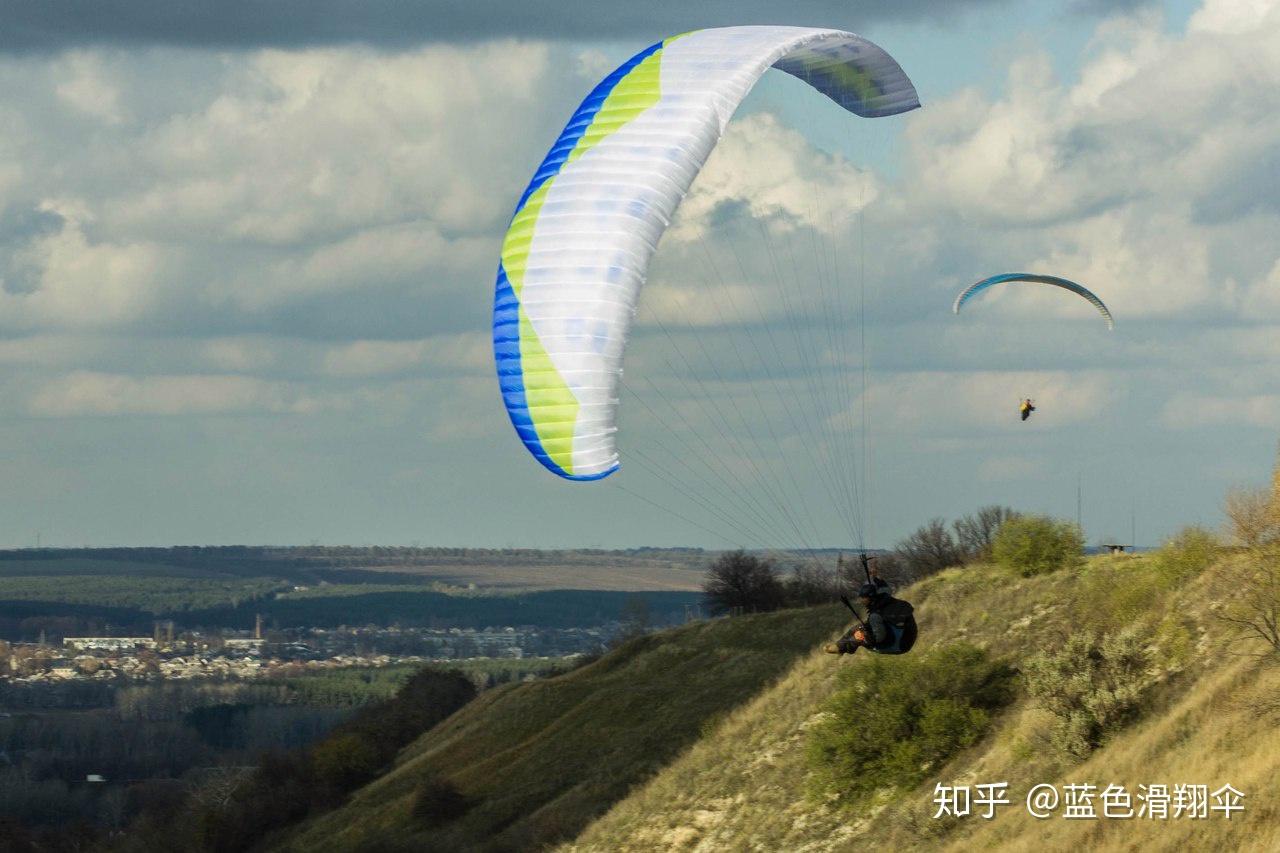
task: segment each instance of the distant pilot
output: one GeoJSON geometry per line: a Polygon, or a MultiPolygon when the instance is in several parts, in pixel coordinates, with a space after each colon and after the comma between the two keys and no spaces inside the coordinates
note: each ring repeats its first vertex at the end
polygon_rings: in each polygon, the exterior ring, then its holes
{"type": "Polygon", "coordinates": [[[1036,409],[1031,398],[1026,398],[1021,403],[1020,408],[1021,420],[1025,422],[1036,409]]]}

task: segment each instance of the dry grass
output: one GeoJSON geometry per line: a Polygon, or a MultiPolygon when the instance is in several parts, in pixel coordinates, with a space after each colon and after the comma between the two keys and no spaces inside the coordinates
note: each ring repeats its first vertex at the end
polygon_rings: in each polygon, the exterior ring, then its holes
{"type": "Polygon", "coordinates": [[[1035,820],[1022,808],[1009,808],[994,821],[978,823],[976,832],[956,840],[945,849],[955,851],[979,849],[1030,850],[1150,851],[1200,849],[1280,851],[1280,817],[1274,792],[1280,777],[1280,727],[1273,722],[1261,724],[1250,707],[1258,698],[1274,694],[1280,686],[1280,674],[1273,668],[1260,669],[1256,660],[1228,658],[1203,673],[1195,688],[1162,714],[1122,735],[1086,762],[1061,776],[1039,780],[1057,783],[1121,784],[1135,793],[1139,784],[1207,784],[1211,791],[1227,783],[1246,793],[1245,810],[1228,820],[1215,812],[1206,820],[1150,819],[1071,821],[1059,818],[1035,820]]]}
{"type": "Polygon", "coordinates": [[[859,657],[835,659],[817,652],[800,661],[778,685],[728,717],[674,762],[593,824],[563,851],[855,850],[873,844],[897,850],[1160,850],[1207,842],[1224,849],[1280,850],[1280,824],[1270,792],[1280,780],[1280,727],[1268,701],[1280,686],[1280,673],[1248,658],[1223,652],[1219,626],[1207,614],[1213,589],[1204,576],[1171,582],[1155,558],[1095,558],[1078,570],[1020,579],[990,567],[949,570],[905,593],[917,606],[923,645],[964,639],[1017,661],[1060,642],[1080,624],[1105,631],[1128,623],[1148,630],[1159,662],[1144,721],[1121,733],[1080,766],[1049,747],[1045,712],[1024,700],[1001,717],[992,735],[950,763],[919,789],[896,795],[890,793],[854,812],[840,811],[812,796],[804,755],[805,729],[835,687],[834,674],[840,666],[861,665],[859,657]],[[1251,795],[1244,818],[1173,822],[1032,820],[1017,802],[1034,783],[1120,783],[1135,792],[1139,783],[1231,784],[1251,795]],[[1007,782],[1015,803],[993,820],[934,821],[933,784],[1007,782]]]}
{"type": "Polygon", "coordinates": [[[534,839],[575,837],[561,851],[833,851],[880,847],[898,850],[1170,850],[1209,845],[1216,849],[1280,850],[1280,808],[1272,795],[1280,776],[1280,668],[1234,652],[1209,609],[1223,593],[1206,574],[1170,573],[1168,559],[1145,557],[1095,558],[1078,569],[1028,578],[985,566],[943,572],[907,591],[922,627],[920,647],[964,639],[1017,663],[1038,652],[1056,647],[1074,630],[1113,631],[1127,625],[1146,631],[1155,663],[1141,721],[1116,734],[1081,765],[1055,751],[1048,741],[1048,714],[1024,698],[997,719],[991,734],[908,792],[884,792],[872,802],[842,811],[814,792],[805,757],[806,732],[835,688],[840,667],[864,665],[864,656],[833,658],[805,645],[839,633],[843,616],[835,608],[690,626],[560,679],[488,693],[406,750],[397,769],[358,793],[348,807],[314,822],[286,850],[353,850],[385,837],[407,849],[482,849],[488,827],[517,827],[523,835],[500,829],[496,838],[512,849],[538,849],[534,839]],[[1119,783],[1135,793],[1140,783],[1231,785],[1247,793],[1245,814],[1201,821],[1032,820],[1020,803],[1031,785],[1038,783],[1119,783]],[[443,771],[467,793],[488,797],[486,809],[460,821],[468,836],[415,833],[408,816],[414,787],[431,774],[443,771]],[[994,819],[933,820],[933,785],[1007,781],[1013,802],[994,819]],[[757,672],[731,696],[726,692],[744,667],[757,672]],[[789,658],[769,657],[785,644],[789,658]]]}

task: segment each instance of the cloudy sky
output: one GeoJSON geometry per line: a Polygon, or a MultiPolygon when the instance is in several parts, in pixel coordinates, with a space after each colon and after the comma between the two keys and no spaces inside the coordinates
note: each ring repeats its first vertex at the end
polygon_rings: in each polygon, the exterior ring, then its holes
{"type": "Polygon", "coordinates": [[[1280,0],[1065,2],[903,0],[699,3],[499,2],[60,2],[0,4],[0,534],[0,545],[310,543],[564,546],[889,544],[922,522],[995,502],[1074,518],[1079,485],[1087,537],[1154,542],[1186,523],[1216,524],[1226,488],[1266,479],[1280,431],[1280,0]],[[859,121],[780,73],[769,74],[741,109],[658,251],[628,355],[620,473],[596,485],[560,482],[533,461],[510,430],[492,374],[488,319],[500,240],[519,192],[581,97],[616,64],[665,35],[704,25],[790,23],[855,29],[888,49],[915,81],[925,108],[902,117],[859,121]],[[1053,272],[1091,285],[1117,316],[1111,333],[1087,304],[1055,291],[990,292],[953,317],[950,300],[970,281],[1008,269],[1053,272]],[[1016,421],[1017,398],[1030,394],[1041,408],[1027,425],[1016,421]]]}

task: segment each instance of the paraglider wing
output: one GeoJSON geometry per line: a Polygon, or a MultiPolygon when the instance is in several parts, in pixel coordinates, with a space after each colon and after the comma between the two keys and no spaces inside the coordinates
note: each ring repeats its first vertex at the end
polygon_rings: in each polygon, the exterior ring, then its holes
{"type": "Polygon", "coordinates": [[[802,79],[847,110],[865,118],[893,115],[919,107],[915,89],[896,61],[878,46],[854,34],[833,30],[768,26],[706,29],[667,39],[638,53],[603,80],[579,106],[519,200],[503,245],[496,283],[493,325],[495,363],[504,401],[514,427],[531,453],[552,472],[575,481],[605,478],[619,467],[615,436],[622,353],[649,261],[665,228],[743,98],[768,68],[775,67],[802,79]]]}
{"type": "Polygon", "coordinates": [[[1080,284],[1060,277],[1027,273],[1005,273],[984,279],[970,286],[957,297],[953,306],[953,312],[958,314],[961,306],[976,294],[994,285],[1009,282],[1018,282],[1037,283],[1053,285],[1075,293],[1089,301],[1103,316],[1109,329],[1114,329],[1114,320],[1109,310],[1099,297],[1080,284]]]}

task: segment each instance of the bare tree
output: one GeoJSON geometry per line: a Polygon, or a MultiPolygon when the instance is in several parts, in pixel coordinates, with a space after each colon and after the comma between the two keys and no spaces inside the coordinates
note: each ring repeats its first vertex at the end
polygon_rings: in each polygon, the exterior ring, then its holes
{"type": "Polygon", "coordinates": [[[774,610],[784,605],[785,591],[772,561],[739,550],[722,554],[709,567],[703,586],[709,609],[714,613],[724,613],[739,610],[746,612],[757,612],[774,610]]]}
{"type": "Polygon", "coordinates": [[[796,564],[786,583],[787,602],[792,606],[811,606],[835,601],[841,593],[841,583],[835,569],[816,565],[804,564],[796,564]]]}
{"type": "Polygon", "coordinates": [[[1262,643],[1269,648],[1263,654],[1280,655],[1280,460],[1278,458],[1269,489],[1234,488],[1226,497],[1225,509],[1231,534],[1246,547],[1244,552],[1218,563],[1215,578],[1229,597],[1215,612],[1218,618],[1239,628],[1243,636],[1262,643]]]}
{"type": "Polygon", "coordinates": [[[1280,557],[1275,547],[1252,549],[1219,565],[1217,577],[1223,588],[1231,592],[1231,598],[1214,612],[1218,618],[1239,628],[1243,637],[1263,643],[1268,647],[1264,654],[1280,656],[1280,557]]]}
{"type": "Polygon", "coordinates": [[[956,520],[953,525],[958,546],[966,561],[984,561],[990,559],[996,534],[1003,523],[1019,515],[1012,508],[996,505],[983,507],[976,512],[956,520]]]}
{"type": "Polygon", "coordinates": [[[648,632],[651,622],[650,609],[648,599],[642,595],[630,595],[624,600],[619,617],[621,628],[619,633],[615,640],[615,644],[619,645],[626,641],[644,634],[648,632]]]}
{"type": "Polygon", "coordinates": [[[859,556],[844,557],[843,564],[836,572],[836,580],[839,590],[849,589],[856,590],[868,580],[868,575],[877,576],[889,584],[891,588],[896,589],[909,585],[915,578],[910,574],[900,554],[893,550],[868,555],[868,567],[865,572],[859,556]]]}
{"type": "Polygon", "coordinates": [[[948,567],[964,563],[963,554],[942,518],[935,518],[898,543],[895,548],[895,553],[910,577],[919,578],[936,573],[948,567]]]}
{"type": "Polygon", "coordinates": [[[206,768],[199,774],[198,781],[190,785],[191,801],[200,806],[224,808],[233,800],[237,793],[252,778],[255,768],[248,766],[220,766],[206,768]]]}
{"type": "Polygon", "coordinates": [[[1275,543],[1280,540],[1280,520],[1272,491],[1265,488],[1236,487],[1230,490],[1226,495],[1224,508],[1229,532],[1239,543],[1251,549],[1275,543]]]}

